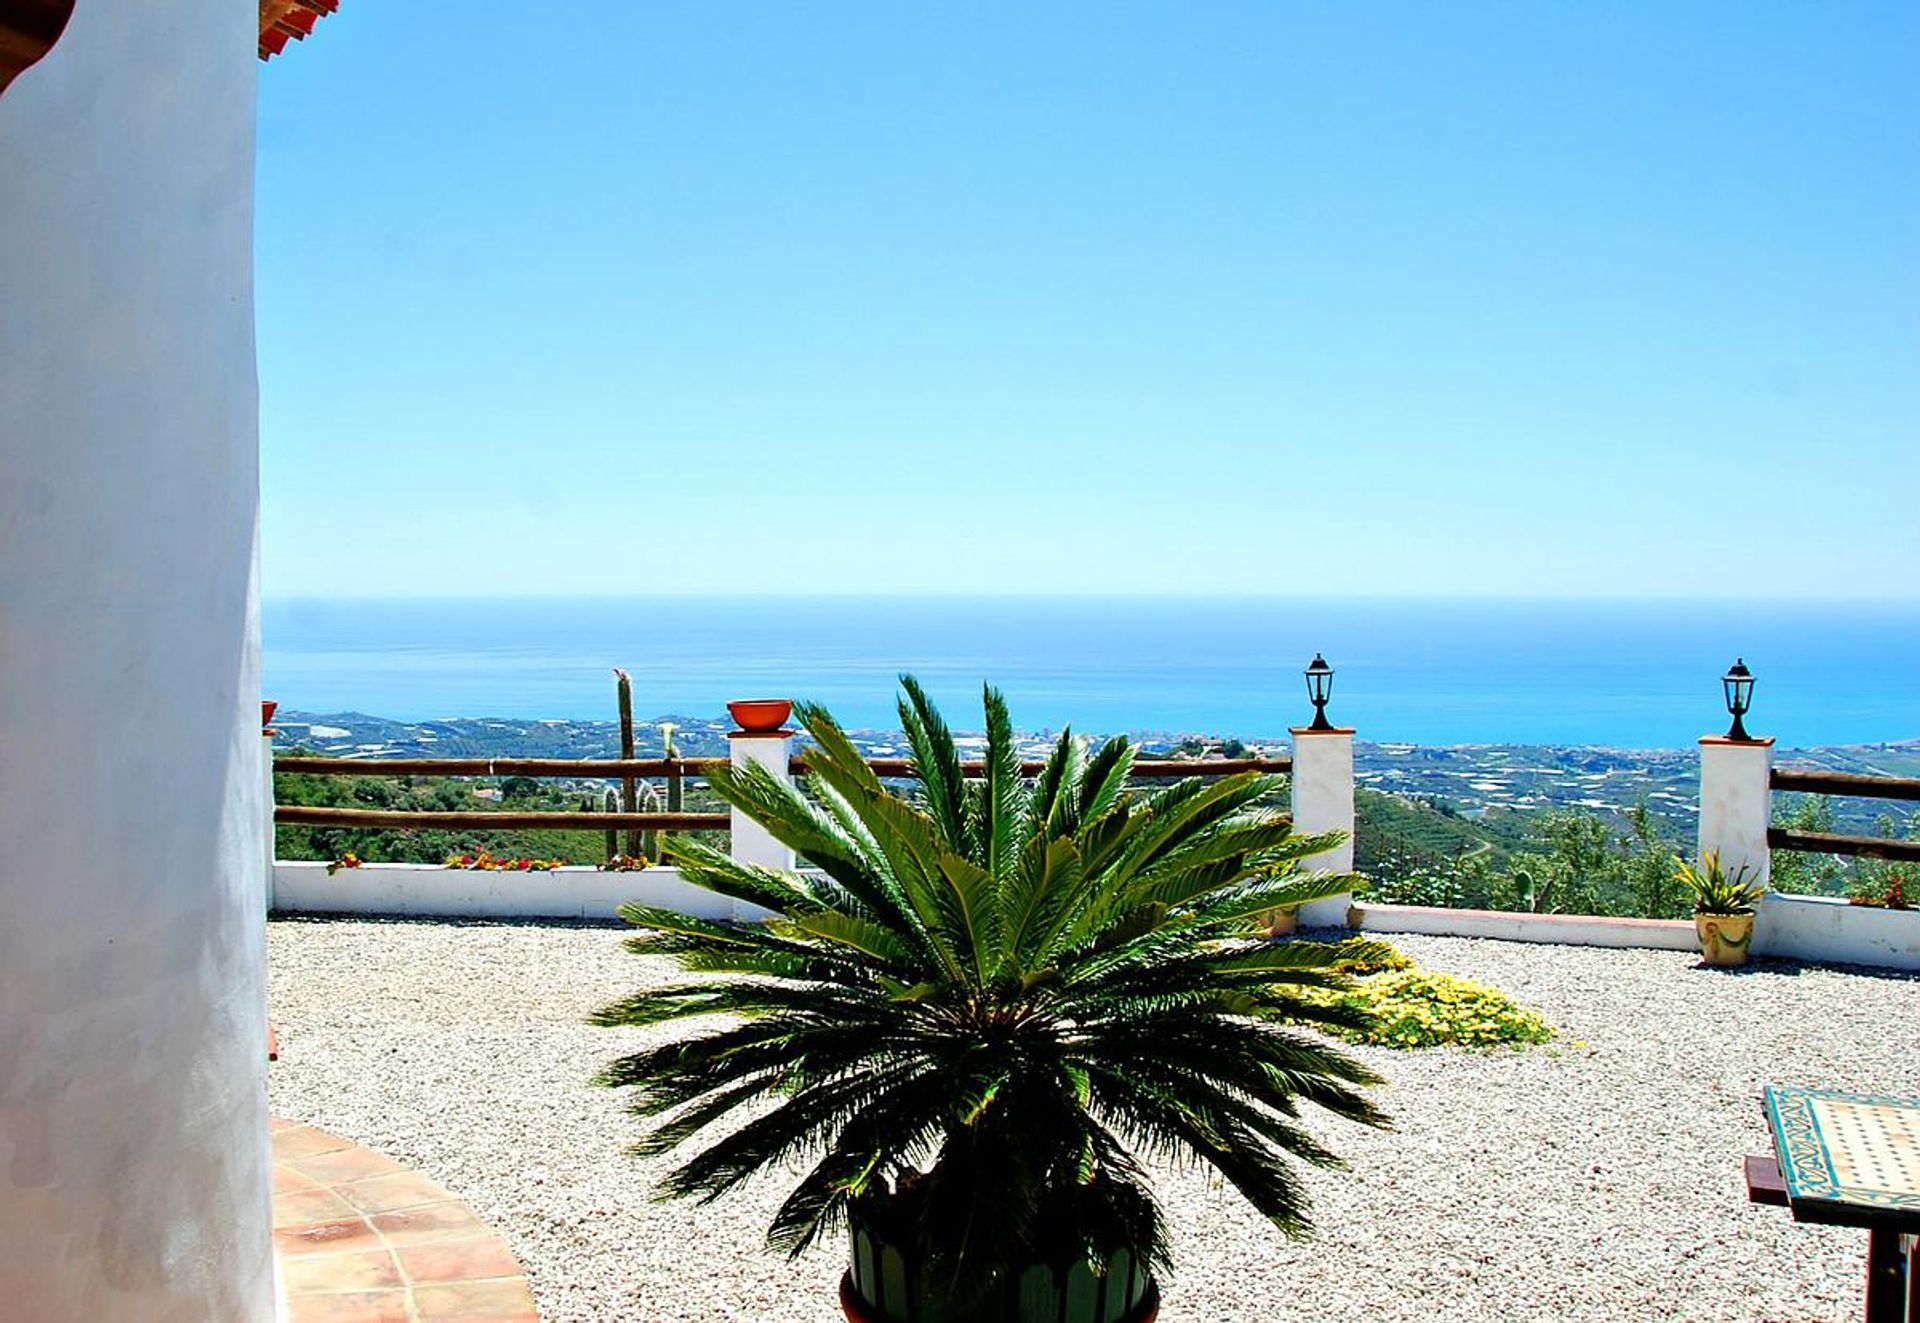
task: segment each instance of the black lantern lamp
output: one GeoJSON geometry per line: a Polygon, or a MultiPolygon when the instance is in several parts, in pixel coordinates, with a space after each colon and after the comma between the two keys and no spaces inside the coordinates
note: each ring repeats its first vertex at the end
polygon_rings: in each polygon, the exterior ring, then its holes
{"type": "Polygon", "coordinates": [[[1723,678],[1726,707],[1734,719],[1725,738],[1735,741],[1751,742],[1751,737],[1743,725],[1743,717],[1750,710],[1754,675],[1738,657],[1723,678]]]}
{"type": "Polygon", "coordinates": [[[1325,710],[1330,694],[1334,671],[1318,652],[1304,673],[1310,699],[1315,709],[1315,717],[1308,729],[1315,731],[1329,731],[1335,729],[1327,718],[1325,710]]]}

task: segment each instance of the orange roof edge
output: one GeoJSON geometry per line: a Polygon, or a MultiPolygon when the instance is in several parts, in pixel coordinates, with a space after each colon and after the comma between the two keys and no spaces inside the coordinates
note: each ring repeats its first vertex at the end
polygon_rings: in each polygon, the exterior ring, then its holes
{"type": "Polygon", "coordinates": [[[260,21],[259,58],[264,61],[281,52],[291,40],[304,40],[320,19],[338,10],[339,0],[260,0],[259,9],[260,21]]]}

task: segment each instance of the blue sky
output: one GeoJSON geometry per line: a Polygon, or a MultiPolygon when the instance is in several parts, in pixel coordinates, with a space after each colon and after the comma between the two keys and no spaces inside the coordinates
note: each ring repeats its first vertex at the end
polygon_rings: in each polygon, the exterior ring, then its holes
{"type": "Polygon", "coordinates": [[[1912,4],[1475,4],[637,5],[348,0],[312,39],[262,68],[258,234],[265,589],[270,595],[796,592],[1259,592],[1301,594],[1920,596],[1920,9],[1912,4]]]}

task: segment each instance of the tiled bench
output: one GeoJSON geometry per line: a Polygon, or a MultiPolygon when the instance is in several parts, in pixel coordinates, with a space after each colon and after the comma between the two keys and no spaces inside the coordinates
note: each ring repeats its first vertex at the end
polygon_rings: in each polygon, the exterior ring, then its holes
{"type": "Polygon", "coordinates": [[[275,1119],[272,1134],[275,1173],[274,1240],[290,1323],[537,1323],[538,1318],[525,1271],[498,1236],[435,1183],[391,1159],[320,1130],[294,1122],[275,1119]]]}

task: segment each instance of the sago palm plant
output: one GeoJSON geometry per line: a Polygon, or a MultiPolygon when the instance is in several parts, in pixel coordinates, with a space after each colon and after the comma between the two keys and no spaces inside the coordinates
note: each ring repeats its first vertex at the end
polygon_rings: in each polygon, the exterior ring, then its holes
{"type": "MultiPolygon", "coordinates": [[[[769,1244],[795,1254],[849,1221],[908,1266],[916,1319],[1018,1319],[1034,1272],[1132,1275],[1126,1303],[1140,1303],[1170,1247],[1142,1160],[1186,1157],[1209,1164],[1283,1230],[1305,1230],[1308,1200],[1291,1159],[1333,1167],[1339,1160],[1300,1124],[1303,1102],[1370,1126],[1387,1122],[1361,1091],[1378,1077],[1305,1027],[1353,1015],[1299,993],[1343,982],[1332,966],[1352,949],[1264,940],[1263,913],[1352,889],[1352,877],[1299,873],[1294,865],[1338,839],[1296,835],[1276,799],[1277,779],[1250,773],[1129,789],[1133,748],[1118,738],[1094,751],[1063,733],[1037,777],[1024,779],[1004,700],[987,689],[984,771],[969,780],[948,727],[910,676],[899,709],[919,786],[906,796],[881,783],[827,711],[802,703],[795,711],[810,736],[805,789],[749,765],[711,773],[714,789],[802,856],[797,873],[754,866],[682,837],[673,856],[687,881],[772,912],[766,923],[715,923],[659,908],[626,907],[634,952],[670,957],[695,978],[649,988],[596,1014],[603,1026],[643,1026],[706,1016],[728,1017],[720,1026],[618,1059],[598,1082],[632,1088],[648,1129],[634,1151],[651,1156],[698,1144],[657,1193],[711,1200],[772,1169],[799,1175],[769,1230],[769,1244]]],[[[882,1302],[881,1268],[857,1261],[848,1287],[872,1317],[907,1317],[898,1299],[882,1302]]]]}

